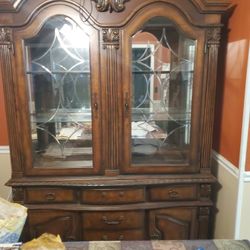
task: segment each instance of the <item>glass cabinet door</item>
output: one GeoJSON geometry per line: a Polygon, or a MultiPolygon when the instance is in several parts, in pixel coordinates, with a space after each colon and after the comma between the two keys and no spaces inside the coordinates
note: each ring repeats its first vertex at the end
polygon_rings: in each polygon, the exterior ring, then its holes
{"type": "Polygon", "coordinates": [[[34,167],[42,167],[51,168],[55,167],[66,168],[93,168],[92,116],[91,103],[91,84],[90,61],[90,36],[70,18],[63,16],[56,16],[47,20],[37,35],[24,41],[26,62],[26,75],[28,86],[30,121],[33,162],[34,167]]]}
{"type": "Polygon", "coordinates": [[[130,94],[131,122],[130,136],[131,140],[130,165],[135,166],[161,166],[188,165],[190,160],[189,158],[191,143],[191,129],[194,63],[196,47],[196,40],[191,39],[181,32],[173,22],[164,17],[154,17],[149,20],[138,30],[131,36],[131,66],[130,70],[132,75],[129,90],[130,94]]]}

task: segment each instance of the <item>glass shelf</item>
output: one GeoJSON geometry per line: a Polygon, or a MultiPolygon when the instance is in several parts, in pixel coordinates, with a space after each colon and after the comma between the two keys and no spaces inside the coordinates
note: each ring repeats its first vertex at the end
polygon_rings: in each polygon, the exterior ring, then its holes
{"type": "Polygon", "coordinates": [[[46,112],[30,114],[31,119],[31,123],[39,123],[58,122],[73,122],[71,121],[80,122],[91,122],[91,109],[84,109],[84,111],[81,109],[77,109],[74,111],[69,109],[66,109],[62,110],[51,110],[50,112],[46,112]]]}

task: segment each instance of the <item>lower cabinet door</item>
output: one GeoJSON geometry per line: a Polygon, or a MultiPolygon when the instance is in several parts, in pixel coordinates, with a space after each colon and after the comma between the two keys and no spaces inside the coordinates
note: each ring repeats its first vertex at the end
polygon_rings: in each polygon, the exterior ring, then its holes
{"type": "Polygon", "coordinates": [[[197,208],[181,207],[183,208],[170,208],[153,210],[149,211],[149,235],[150,239],[165,240],[178,240],[193,239],[197,238],[197,208]]]}
{"type": "Polygon", "coordinates": [[[77,214],[73,212],[62,211],[54,210],[32,210],[28,212],[29,235],[30,239],[37,237],[46,232],[58,235],[58,233],[63,241],[73,241],[80,240],[80,234],[81,234],[79,225],[79,219],[77,214]]]}

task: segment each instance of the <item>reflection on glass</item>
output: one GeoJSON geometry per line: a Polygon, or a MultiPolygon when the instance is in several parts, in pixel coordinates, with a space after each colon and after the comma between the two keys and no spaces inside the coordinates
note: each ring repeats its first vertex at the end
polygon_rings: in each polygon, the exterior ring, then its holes
{"type": "Polygon", "coordinates": [[[162,17],[157,17],[149,20],[132,38],[132,95],[131,99],[132,107],[132,122],[131,127],[132,149],[132,164],[136,165],[139,164],[147,165],[158,164],[184,164],[188,162],[188,156],[190,144],[190,136],[193,76],[195,51],[196,42],[188,38],[181,32],[177,28],[174,24],[167,19],[162,17]]]}
{"type": "Polygon", "coordinates": [[[37,36],[31,39],[25,40],[26,56],[26,72],[28,80],[30,117],[31,123],[31,131],[33,151],[33,160],[35,166],[58,167],[92,167],[92,132],[90,96],[90,76],[89,53],[89,36],[70,19],[63,16],[56,16],[47,21],[37,36]]]}

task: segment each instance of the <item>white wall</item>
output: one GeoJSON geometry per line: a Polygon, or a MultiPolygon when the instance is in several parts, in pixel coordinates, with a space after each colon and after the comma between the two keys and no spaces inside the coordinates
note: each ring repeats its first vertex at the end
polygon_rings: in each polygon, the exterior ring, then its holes
{"type": "Polygon", "coordinates": [[[234,238],[235,228],[236,209],[238,189],[238,183],[237,170],[235,166],[234,166],[223,157],[214,152],[213,157],[213,165],[215,169],[215,174],[217,178],[217,182],[216,186],[217,186],[215,193],[216,197],[215,202],[215,206],[217,211],[215,214],[214,239],[230,239],[234,238]]]}
{"type": "Polygon", "coordinates": [[[249,214],[250,208],[250,173],[246,172],[242,175],[239,175],[239,169],[233,165],[223,157],[215,152],[213,154],[213,164],[218,184],[219,187],[215,193],[216,195],[215,204],[217,212],[215,216],[214,237],[216,239],[246,239],[250,240],[250,218],[249,214]],[[237,202],[242,202],[241,208],[239,212],[240,214],[240,222],[236,224],[237,218],[237,202]],[[241,192],[239,192],[239,178],[242,178],[242,183],[241,192]],[[241,199],[237,199],[239,195],[242,195],[241,199]]]}
{"type": "Polygon", "coordinates": [[[11,175],[11,169],[10,156],[9,152],[8,147],[6,147],[0,146],[0,197],[7,199],[11,196],[10,195],[11,190],[9,187],[5,186],[5,183],[10,179],[11,175]]]}
{"type": "Polygon", "coordinates": [[[242,239],[246,239],[250,240],[250,226],[249,228],[250,222],[250,214],[249,216],[250,210],[250,182],[246,181],[245,180],[244,185],[242,201],[241,219],[240,228],[240,238],[242,239]]]}

